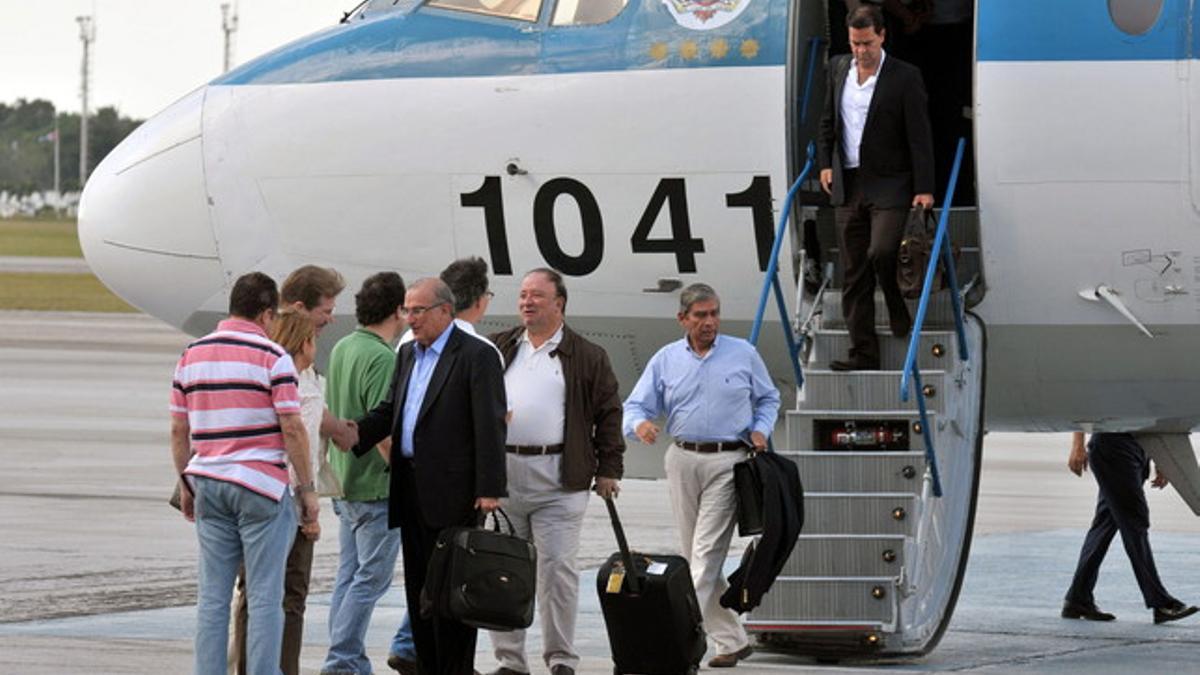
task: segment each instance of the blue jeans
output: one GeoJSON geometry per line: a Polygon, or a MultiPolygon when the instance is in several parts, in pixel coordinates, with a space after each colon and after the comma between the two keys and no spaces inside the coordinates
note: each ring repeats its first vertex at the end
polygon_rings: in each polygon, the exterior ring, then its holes
{"type": "MultiPolygon", "coordinates": [[[[340,520],[339,536],[340,558],[330,605],[329,623],[330,648],[322,669],[322,673],[351,673],[369,675],[373,670],[365,651],[365,637],[374,606],[391,585],[400,544],[400,531],[388,529],[388,503],[387,499],[363,502],[334,500],[333,507],[340,520]]],[[[415,653],[407,611],[388,652],[415,661],[415,653]]]]}
{"type": "Polygon", "coordinates": [[[252,674],[279,673],[283,620],[282,606],[284,565],[296,531],[296,515],[291,495],[286,492],[279,502],[227,481],[196,477],[194,481],[196,528],[200,551],[199,564],[197,624],[195,643],[195,675],[224,675],[227,671],[227,649],[231,594],[239,566],[244,562],[246,570],[246,588],[249,619],[247,634],[247,668],[252,674]]]}

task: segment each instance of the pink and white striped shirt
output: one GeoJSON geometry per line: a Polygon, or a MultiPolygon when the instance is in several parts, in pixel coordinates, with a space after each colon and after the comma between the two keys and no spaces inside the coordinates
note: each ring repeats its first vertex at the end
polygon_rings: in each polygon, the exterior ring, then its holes
{"type": "Polygon", "coordinates": [[[286,453],[279,416],[301,412],[297,375],[291,357],[284,349],[270,340],[259,326],[244,319],[231,318],[220,322],[216,330],[189,345],[176,367],[170,401],[171,415],[187,417],[190,428],[192,457],[184,474],[228,481],[278,501],[289,485],[286,453]]]}

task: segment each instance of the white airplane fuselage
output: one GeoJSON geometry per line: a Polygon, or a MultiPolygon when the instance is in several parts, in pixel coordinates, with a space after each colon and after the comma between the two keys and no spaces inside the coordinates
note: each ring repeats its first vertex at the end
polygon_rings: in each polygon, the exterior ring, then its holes
{"type": "MultiPolygon", "coordinates": [[[[143,125],[95,169],[81,204],[80,237],[88,261],[107,286],[139,308],[196,335],[210,329],[224,313],[233,279],[255,268],[280,278],[302,263],[335,266],[352,288],[379,269],[398,270],[406,280],[437,274],[451,259],[478,254],[490,263],[496,297],[484,329],[515,324],[516,290],[525,269],[549,265],[565,272],[570,293],[567,321],[608,349],[625,392],[660,345],[677,338],[677,287],[702,280],[718,288],[726,332],[745,335],[755,311],[778,207],[802,160],[787,149],[805,144],[813,122],[794,128],[809,38],[823,35],[824,1],[757,0],[719,3],[716,28],[676,8],[715,4],[632,0],[612,20],[598,25],[554,26],[553,2],[546,0],[535,23],[403,3],[391,11],[367,15],[282,48],[200,88],[143,125]]],[[[976,10],[975,163],[986,295],[974,310],[987,325],[987,420],[989,429],[1064,430],[1091,423],[1096,429],[1186,431],[1200,423],[1192,397],[1200,383],[1200,361],[1189,357],[1200,338],[1200,66],[1190,34],[1199,24],[1190,2],[1167,0],[1148,34],[1132,37],[1118,30],[1103,2],[980,0],[976,10]],[[1153,338],[1095,292],[1104,285],[1153,338]]],[[[761,349],[785,391],[793,380],[777,330],[767,328],[761,349]]],[[[782,256],[786,294],[794,295],[791,239],[782,256]]],[[[819,109],[821,68],[817,66],[809,111],[819,109]]],[[[353,322],[352,301],[342,298],[341,328],[353,322]]]]}

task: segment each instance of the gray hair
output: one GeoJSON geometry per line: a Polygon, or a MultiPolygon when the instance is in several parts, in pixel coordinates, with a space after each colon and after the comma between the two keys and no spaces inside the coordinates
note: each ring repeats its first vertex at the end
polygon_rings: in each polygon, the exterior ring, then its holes
{"type": "Polygon", "coordinates": [[[435,277],[427,277],[416,280],[410,287],[410,289],[429,287],[433,292],[435,300],[439,304],[449,304],[453,310],[456,300],[453,292],[445,282],[439,278],[435,277]]]}
{"type": "Polygon", "coordinates": [[[710,285],[703,283],[695,283],[684,288],[680,295],[680,313],[685,314],[690,310],[691,306],[697,302],[702,302],[710,300],[716,300],[719,306],[720,301],[716,292],[710,285]]]}

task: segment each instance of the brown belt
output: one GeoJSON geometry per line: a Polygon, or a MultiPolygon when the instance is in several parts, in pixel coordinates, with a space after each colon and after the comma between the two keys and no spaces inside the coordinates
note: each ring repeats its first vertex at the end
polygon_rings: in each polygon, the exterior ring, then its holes
{"type": "Polygon", "coordinates": [[[507,452],[519,455],[547,455],[562,454],[564,447],[563,443],[554,445],[538,445],[534,446],[526,445],[506,445],[505,447],[507,452]]]}
{"type": "Polygon", "coordinates": [[[686,450],[703,453],[713,453],[721,451],[739,451],[749,449],[748,445],[742,441],[708,442],[689,442],[676,439],[674,442],[679,447],[686,450]]]}

